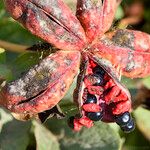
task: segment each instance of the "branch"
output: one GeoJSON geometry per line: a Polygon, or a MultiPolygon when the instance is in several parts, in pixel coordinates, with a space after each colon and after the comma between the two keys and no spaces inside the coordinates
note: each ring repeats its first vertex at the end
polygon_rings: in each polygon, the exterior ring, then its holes
{"type": "Polygon", "coordinates": [[[10,51],[20,53],[26,51],[26,50],[29,46],[22,45],[16,44],[9,42],[5,42],[7,41],[0,40],[0,47],[10,51]]]}

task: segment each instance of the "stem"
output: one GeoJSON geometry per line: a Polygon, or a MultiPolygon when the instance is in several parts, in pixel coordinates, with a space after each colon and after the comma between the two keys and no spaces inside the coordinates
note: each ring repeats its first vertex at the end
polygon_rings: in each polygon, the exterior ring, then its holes
{"type": "Polygon", "coordinates": [[[20,53],[26,51],[26,49],[30,46],[21,45],[8,42],[1,40],[0,41],[0,47],[10,51],[20,53]]]}

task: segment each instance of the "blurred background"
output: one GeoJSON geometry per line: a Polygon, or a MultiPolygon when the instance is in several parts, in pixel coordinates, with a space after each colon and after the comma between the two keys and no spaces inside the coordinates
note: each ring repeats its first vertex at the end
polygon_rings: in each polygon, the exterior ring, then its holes
{"type": "MultiPolygon", "coordinates": [[[[142,79],[131,79],[122,77],[122,81],[129,89],[131,93],[133,102],[133,112],[132,114],[136,122],[136,129],[132,133],[126,134],[122,132],[116,124],[108,124],[100,122],[97,122],[95,126],[90,129],[83,129],[80,133],[75,133],[67,126],[67,118],[77,111],[77,109],[72,102],[72,95],[75,84],[74,82],[64,99],[59,104],[65,114],[68,117],[62,120],[50,119],[45,123],[41,125],[37,121],[33,120],[23,122],[15,120],[8,111],[3,108],[0,108],[0,150],[32,150],[36,149],[41,150],[102,150],[150,150],[150,77],[142,79]]],[[[15,79],[23,72],[27,70],[41,59],[43,53],[39,52],[26,52],[22,50],[26,47],[43,41],[32,35],[19,24],[11,18],[6,11],[2,0],[0,0],[0,86],[2,83],[3,79],[10,81],[15,79]]],[[[150,4],[149,0],[123,0],[117,11],[112,28],[125,28],[143,31],[149,33],[150,33],[150,4]]],[[[75,10],[75,1],[69,0],[64,0],[74,12],[75,10]]]]}

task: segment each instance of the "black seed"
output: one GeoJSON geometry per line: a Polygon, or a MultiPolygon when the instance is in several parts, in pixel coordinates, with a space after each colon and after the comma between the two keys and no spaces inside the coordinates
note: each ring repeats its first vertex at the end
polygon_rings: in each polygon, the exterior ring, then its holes
{"type": "Polygon", "coordinates": [[[100,76],[96,74],[93,75],[97,78],[97,82],[93,85],[96,86],[100,86],[104,84],[104,80],[103,77],[100,76]]]}
{"type": "Polygon", "coordinates": [[[100,76],[96,74],[88,74],[90,75],[86,75],[84,79],[85,80],[89,81],[89,84],[92,85],[103,85],[104,79],[100,76]]]}
{"type": "Polygon", "coordinates": [[[87,100],[86,98],[85,104],[93,103],[97,103],[97,99],[96,96],[88,93],[87,96],[87,100]]]}
{"type": "Polygon", "coordinates": [[[105,70],[101,67],[99,66],[95,66],[97,67],[93,68],[93,73],[98,75],[102,77],[103,78],[105,74],[105,70]]]}
{"type": "Polygon", "coordinates": [[[68,119],[68,123],[69,127],[73,129],[74,127],[74,116],[72,116],[68,119]]]}
{"type": "Polygon", "coordinates": [[[86,115],[88,118],[94,121],[98,121],[102,119],[103,115],[102,112],[87,112],[86,115]]]}
{"type": "Polygon", "coordinates": [[[121,128],[124,132],[128,133],[134,130],[135,126],[134,120],[132,118],[126,125],[121,127],[121,128]]]}
{"type": "Polygon", "coordinates": [[[127,124],[131,119],[131,116],[129,112],[126,112],[122,114],[115,117],[115,120],[118,125],[123,126],[127,124]]]}

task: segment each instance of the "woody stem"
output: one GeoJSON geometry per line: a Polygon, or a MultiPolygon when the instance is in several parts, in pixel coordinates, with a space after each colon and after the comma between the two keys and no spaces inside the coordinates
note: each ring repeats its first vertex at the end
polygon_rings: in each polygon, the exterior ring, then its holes
{"type": "Polygon", "coordinates": [[[10,51],[20,53],[26,51],[26,49],[30,46],[16,44],[9,42],[5,42],[7,41],[0,40],[0,47],[10,51]]]}

